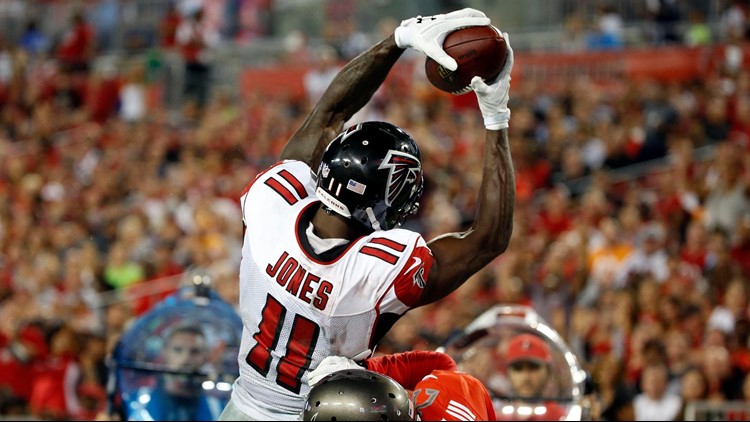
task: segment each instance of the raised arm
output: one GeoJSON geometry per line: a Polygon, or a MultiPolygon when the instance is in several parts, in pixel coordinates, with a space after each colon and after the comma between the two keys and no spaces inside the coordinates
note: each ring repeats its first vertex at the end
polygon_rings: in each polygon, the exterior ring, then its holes
{"type": "Polygon", "coordinates": [[[320,158],[326,146],[343,128],[344,123],[366,104],[384,80],[392,67],[404,51],[396,45],[394,36],[391,35],[349,62],[335,77],[303,124],[291,138],[280,155],[280,160],[293,159],[308,163],[312,169],[316,169],[320,158]]]}
{"type": "MultiPolygon", "coordinates": [[[[484,151],[483,175],[478,195],[478,207],[474,222],[467,231],[460,233],[449,233],[439,236],[428,243],[434,258],[434,264],[424,291],[416,306],[423,306],[443,298],[461,286],[467,279],[505,251],[511,238],[515,197],[515,175],[509,146],[507,129],[510,117],[510,111],[507,107],[509,97],[510,75],[513,63],[513,52],[508,43],[509,54],[505,67],[495,82],[489,86],[476,76],[472,81],[472,88],[477,96],[487,130],[484,151]]],[[[508,42],[507,32],[504,39],[508,42]]]]}
{"type": "Polygon", "coordinates": [[[442,50],[442,42],[447,34],[459,27],[489,25],[490,21],[482,12],[467,8],[442,15],[424,17],[420,16],[403,21],[393,34],[350,61],[336,76],[303,124],[291,138],[280,155],[279,160],[293,159],[305,162],[315,171],[325,148],[343,129],[343,124],[367,103],[386,78],[387,74],[406,48],[413,48],[426,54],[448,68],[455,70],[457,63],[442,50]]]}

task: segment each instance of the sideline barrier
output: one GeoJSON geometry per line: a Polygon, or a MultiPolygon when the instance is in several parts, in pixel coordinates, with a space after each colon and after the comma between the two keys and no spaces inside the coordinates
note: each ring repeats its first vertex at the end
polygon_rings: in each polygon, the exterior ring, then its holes
{"type": "MultiPolygon", "coordinates": [[[[620,84],[624,80],[652,80],[682,82],[705,76],[719,70],[726,61],[725,54],[728,46],[724,44],[715,44],[710,46],[696,47],[675,46],[625,50],[593,51],[577,53],[549,53],[517,52],[512,76],[515,81],[533,80],[545,83],[549,89],[555,89],[568,83],[575,78],[583,76],[598,84],[620,84]]],[[[254,93],[273,96],[282,95],[300,99],[304,94],[303,77],[312,66],[293,64],[244,69],[241,73],[239,85],[244,96],[254,93]]],[[[423,59],[415,59],[408,62],[399,63],[389,77],[394,74],[408,77],[415,68],[423,65],[423,59]]],[[[741,68],[750,68],[750,41],[739,46],[742,56],[741,68]]]]}
{"type": "Polygon", "coordinates": [[[684,415],[684,420],[689,421],[745,421],[750,420],[750,402],[736,400],[734,401],[717,402],[705,401],[691,401],[686,404],[684,415]]]}

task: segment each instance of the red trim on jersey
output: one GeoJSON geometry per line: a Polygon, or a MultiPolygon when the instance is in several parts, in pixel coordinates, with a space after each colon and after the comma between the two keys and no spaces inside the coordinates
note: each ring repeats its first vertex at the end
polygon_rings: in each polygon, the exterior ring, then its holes
{"type": "Polygon", "coordinates": [[[309,254],[308,252],[302,244],[299,237],[300,230],[299,229],[300,221],[303,215],[305,215],[311,206],[316,206],[321,203],[317,201],[311,203],[303,208],[301,212],[298,214],[297,219],[294,226],[295,235],[299,248],[308,259],[317,264],[324,265],[330,265],[335,263],[348,253],[351,248],[358,242],[361,237],[351,241],[347,247],[341,254],[331,261],[328,262],[322,261],[309,254]]]}
{"type": "Polygon", "coordinates": [[[434,351],[408,351],[410,352],[399,353],[372,358],[366,360],[367,369],[373,371],[386,375],[392,378],[408,390],[413,390],[417,384],[426,376],[435,370],[445,370],[452,371],[457,370],[457,366],[454,360],[447,354],[434,351]]]}
{"type": "Polygon", "coordinates": [[[433,257],[428,247],[420,246],[414,248],[400,274],[396,277],[395,292],[399,300],[410,308],[414,306],[421,296],[428,279],[433,263],[433,257]]]}
{"type": "MultiPolygon", "coordinates": [[[[375,334],[376,328],[380,319],[380,304],[383,303],[383,300],[388,293],[396,284],[401,278],[404,270],[402,268],[402,273],[397,276],[391,283],[388,287],[375,305],[375,320],[372,325],[372,331],[370,334],[369,344],[372,345],[372,341],[375,334]]],[[[407,306],[411,308],[416,301],[419,297],[419,294],[411,304],[404,302],[398,295],[398,287],[396,287],[396,296],[400,300],[407,306]]],[[[430,267],[432,267],[432,255],[430,255],[430,267]]],[[[418,249],[415,244],[414,250],[418,249]]],[[[412,256],[414,256],[414,251],[412,251],[412,256]]],[[[426,273],[429,273],[429,267],[428,269],[426,273]]],[[[425,274],[425,280],[428,278],[425,274]]],[[[429,255],[429,248],[428,250],[427,250],[429,255]]]]}
{"type": "Polygon", "coordinates": [[[292,192],[282,185],[279,181],[272,177],[270,177],[263,183],[270,187],[285,199],[286,202],[290,205],[295,204],[298,200],[292,193],[292,192]]]}
{"type": "Polygon", "coordinates": [[[282,164],[284,164],[284,162],[283,161],[274,164],[269,167],[256,175],[254,179],[245,187],[240,196],[241,197],[246,194],[257,180],[266,173],[276,167],[282,164]]]}
{"type": "Polygon", "coordinates": [[[373,238],[369,243],[373,243],[385,246],[395,250],[399,252],[403,252],[406,248],[406,244],[401,244],[390,239],[386,238],[373,238]]]}
{"type": "Polygon", "coordinates": [[[389,253],[380,249],[364,245],[359,251],[361,253],[375,257],[380,259],[392,265],[396,264],[399,258],[398,256],[389,253]]]}
{"type": "Polygon", "coordinates": [[[278,174],[294,187],[300,199],[307,198],[308,194],[306,190],[300,181],[289,172],[284,169],[279,172],[278,174]]]}

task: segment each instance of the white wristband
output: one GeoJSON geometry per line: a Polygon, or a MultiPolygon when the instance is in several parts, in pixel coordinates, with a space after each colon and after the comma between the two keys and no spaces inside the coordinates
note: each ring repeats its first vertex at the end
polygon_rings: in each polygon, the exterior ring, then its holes
{"type": "Polygon", "coordinates": [[[498,130],[505,129],[509,127],[509,122],[511,113],[510,109],[507,108],[497,113],[483,118],[486,129],[491,130],[498,130]]]}

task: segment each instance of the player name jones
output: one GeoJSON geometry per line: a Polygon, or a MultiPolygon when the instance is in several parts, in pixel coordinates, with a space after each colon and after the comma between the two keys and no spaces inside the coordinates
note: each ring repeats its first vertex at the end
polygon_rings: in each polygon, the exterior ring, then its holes
{"type": "Polygon", "coordinates": [[[290,293],[306,303],[311,304],[316,308],[320,310],[324,310],[327,304],[333,285],[329,281],[323,280],[321,282],[321,277],[309,272],[300,265],[297,260],[290,256],[287,252],[283,253],[274,265],[268,264],[266,271],[269,276],[275,279],[280,286],[284,287],[290,293]]]}

